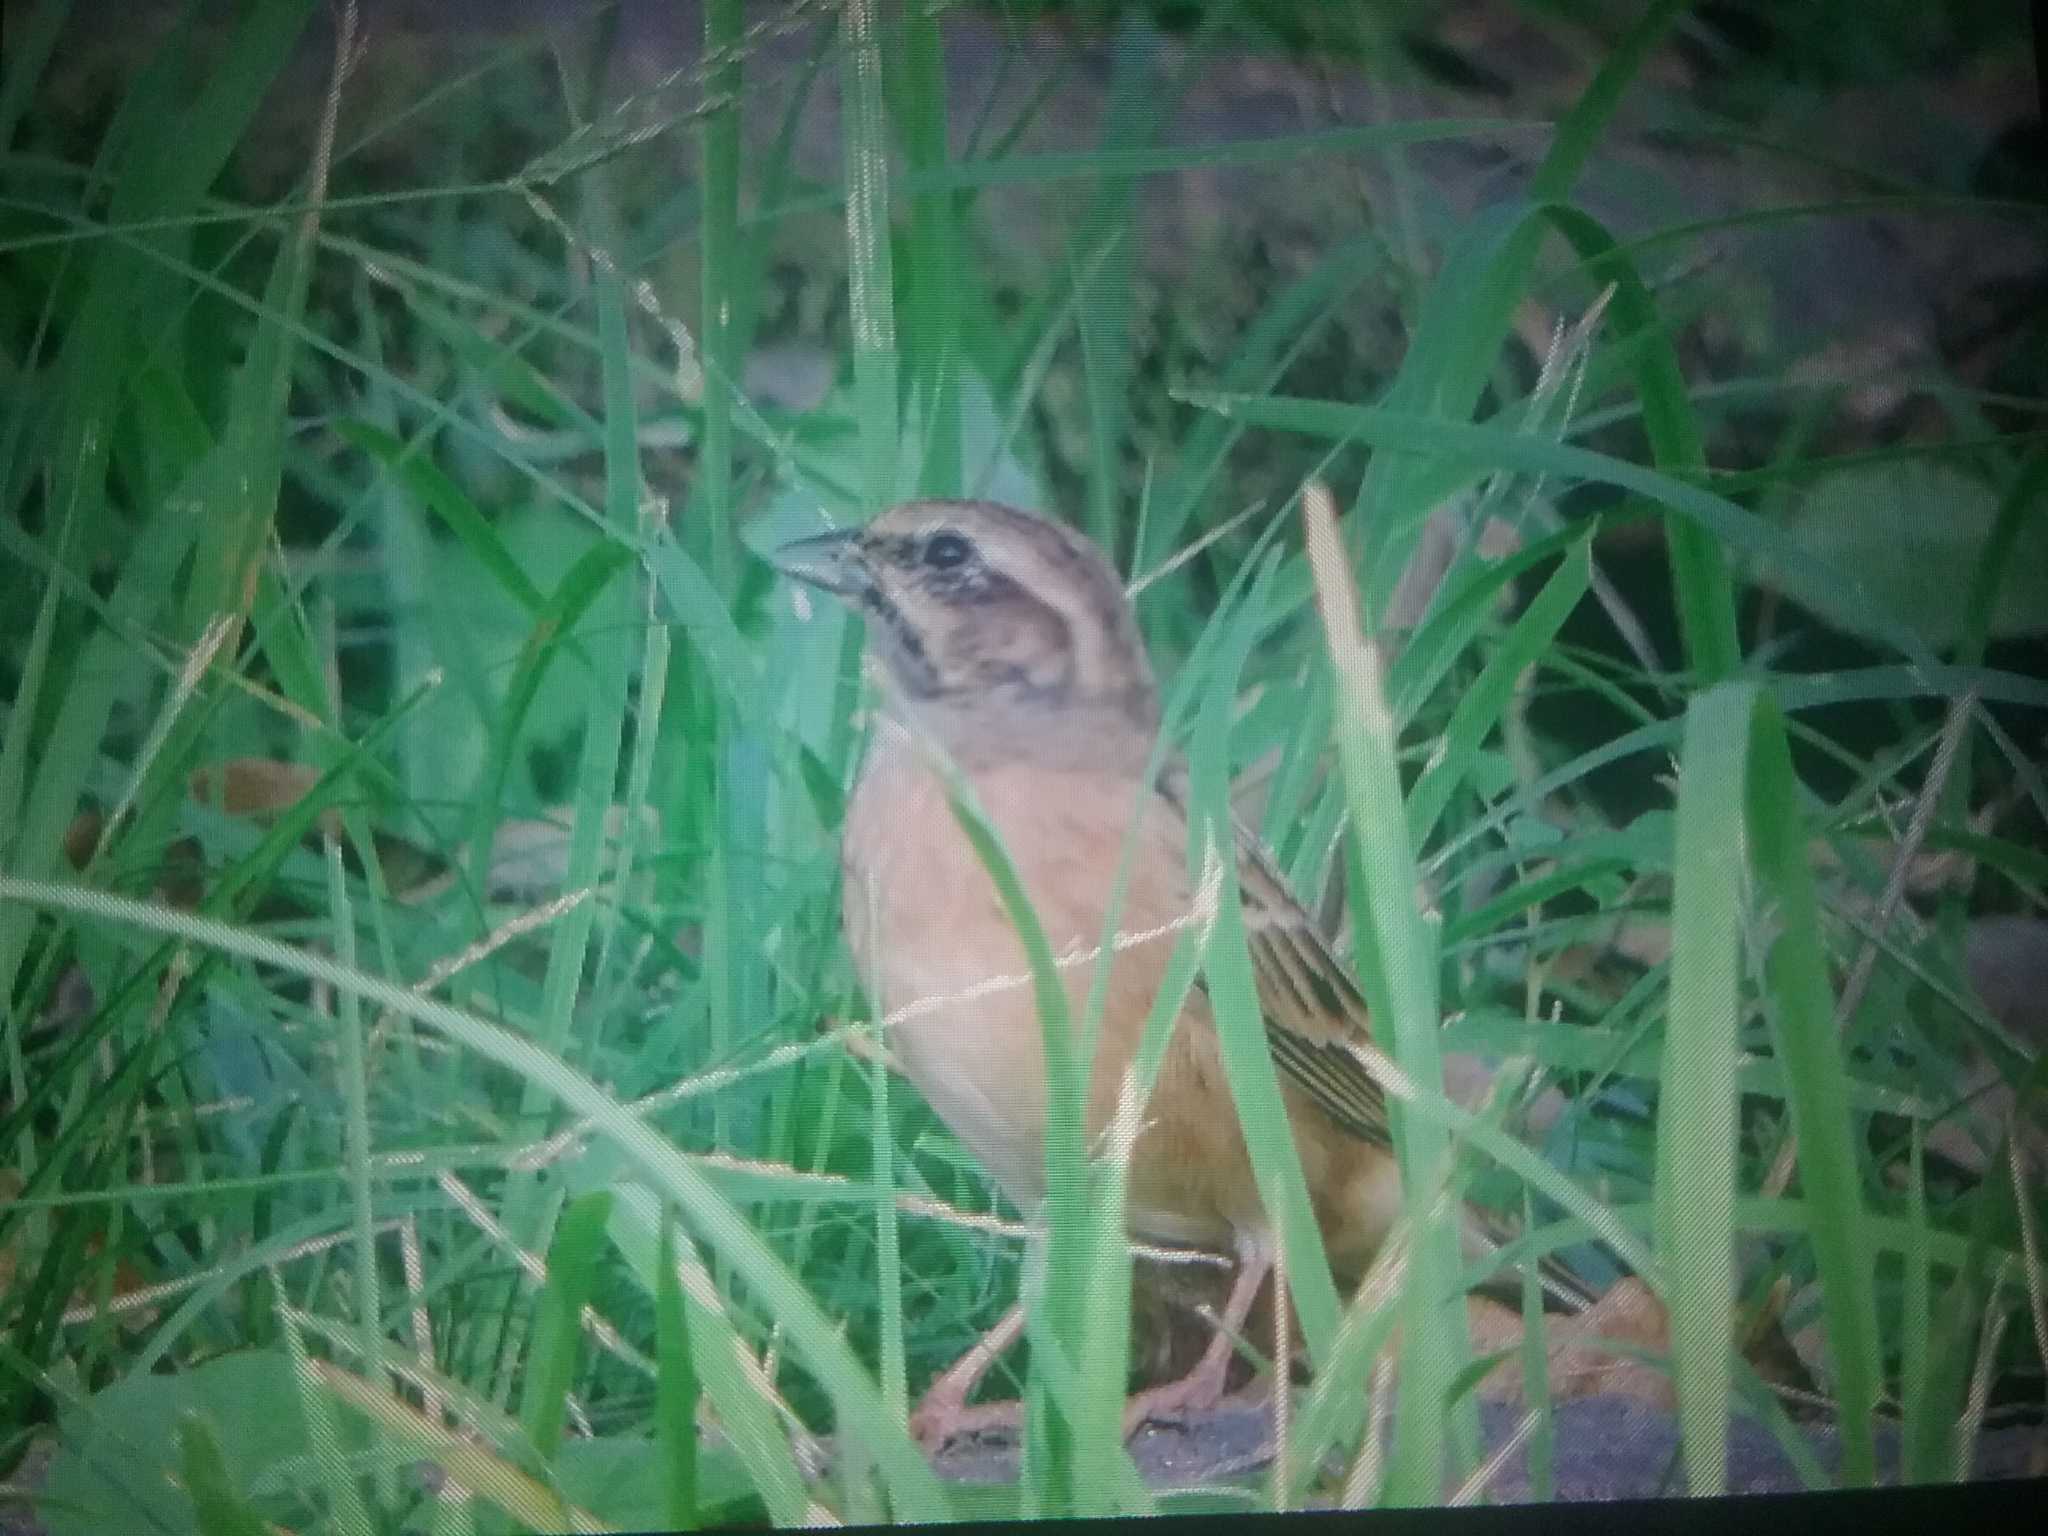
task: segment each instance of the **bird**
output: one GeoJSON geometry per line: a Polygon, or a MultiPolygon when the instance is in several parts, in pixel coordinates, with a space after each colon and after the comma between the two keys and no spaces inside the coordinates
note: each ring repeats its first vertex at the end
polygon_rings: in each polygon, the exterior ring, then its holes
{"type": "MultiPolygon", "coordinates": [[[[1120,934],[1166,937],[1112,947],[1083,1112],[1091,1146],[1111,1120],[1172,949],[1171,936],[1190,913],[1188,776],[1176,761],[1148,776],[1161,720],[1160,694],[1125,586],[1103,550],[1065,522],[991,501],[924,499],[895,504],[867,523],[785,543],[770,558],[788,578],[833,596],[862,617],[884,708],[847,805],[841,839],[842,927],[856,972],[901,1069],[1014,1205],[1028,1214],[1044,1200],[1048,1094],[1038,1005],[1024,980],[1029,962],[993,879],[948,805],[956,773],[1006,847],[1054,954],[1098,947],[1127,837],[1132,842],[1119,912],[1120,934]]],[[[1354,1047],[1371,1036],[1364,995],[1254,837],[1240,827],[1235,834],[1249,951],[1286,1111],[1333,1273],[1355,1284],[1398,1221],[1402,1196],[1383,1092],[1354,1047]]],[[[1128,1160],[1127,1221],[1136,1240],[1228,1255],[1237,1266],[1216,1332],[1192,1370],[1131,1400],[1125,1426],[1211,1407],[1223,1394],[1233,1343],[1278,1252],[1232,1098],[1209,998],[1199,977],[1183,1004],[1128,1160]]],[[[929,1445],[1012,1418],[966,1402],[979,1379],[1023,1329],[1017,1307],[924,1394],[910,1426],[929,1445]]],[[[1544,1271],[1564,1310],[1583,1310],[1592,1294],[1553,1261],[1544,1271]]],[[[1094,979],[1090,963],[1062,971],[1077,1018],[1094,979]]]]}

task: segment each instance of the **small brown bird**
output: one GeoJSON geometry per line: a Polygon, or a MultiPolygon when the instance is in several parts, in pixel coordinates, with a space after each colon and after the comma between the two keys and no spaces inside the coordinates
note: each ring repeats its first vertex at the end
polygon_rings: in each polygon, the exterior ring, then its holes
{"type": "MultiPolygon", "coordinates": [[[[952,813],[933,749],[955,764],[1006,846],[1054,954],[1098,946],[1125,837],[1137,823],[1119,921],[1123,934],[1165,934],[1114,953],[1085,1111],[1091,1139],[1109,1123],[1173,945],[1191,910],[1185,778],[1174,768],[1148,784],[1143,776],[1161,720],[1157,690],[1123,586],[1098,548],[1062,524],[989,502],[919,501],[896,506],[866,526],[785,545],[775,561],[789,575],[842,597],[865,618],[888,709],[849,806],[842,851],[845,936],[901,1068],[1023,1212],[1043,1200],[1047,1089],[1041,1030],[1022,946],[989,875],[952,813]]],[[[1240,833],[1240,882],[1260,998],[1311,1200],[1339,1280],[1361,1277],[1399,1213],[1401,1192],[1380,1089],[1344,1042],[1364,1038],[1369,1024],[1363,995],[1252,840],[1240,833]]],[[[1200,986],[1188,994],[1129,1161],[1128,1225],[1140,1239],[1235,1254],[1239,1269],[1217,1334],[1192,1372],[1135,1400],[1129,1418],[1207,1407],[1221,1396],[1237,1333],[1276,1251],[1229,1089],[1208,998],[1200,986]]],[[[974,1383],[1022,1327],[1015,1311],[926,1394],[912,1425],[928,1443],[1000,1417],[966,1407],[974,1383]]],[[[1077,1018],[1085,1005],[1095,965],[1064,971],[1077,1018]]]]}

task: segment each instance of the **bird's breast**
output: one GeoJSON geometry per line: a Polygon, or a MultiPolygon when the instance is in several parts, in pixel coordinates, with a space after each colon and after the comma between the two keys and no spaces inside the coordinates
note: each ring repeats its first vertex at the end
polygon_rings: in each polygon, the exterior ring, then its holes
{"type": "MultiPolygon", "coordinates": [[[[874,747],[849,807],[843,848],[845,922],[850,951],[895,1055],[937,1112],[1021,1207],[1042,1197],[1046,1088],[1042,1029],[1025,952],[993,880],[955,818],[941,781],[908,739],[884,736],[874,747]]],[[[1060,968],[1076,1023],[1086,1007],[1117,863],[1135,814],[1151,809],[1134,779],[1011,764],[974,769],[969,778],[981,810],[1001,839],[1060,968]]],[[[1172,943],[1172,916],[1184,908],[1184,852],[1177,832],[1153,816],[1139,826],[1118,926],[1127,937],[1165,926],[1161,936],[1116,948],[1099,1029],[1096,1084],[1112,1092],[1133,1052],[1172,943]]]]}
{"type": "MultiPolygon", "coordinates": [[[[892,1052],[936,1112],[1023,1211],[1043,1198],[1047,1091],[1042,1027],[1024,950],[992,879],[953,814],[942,782],[907,738],[883,738],[872,752],[849,808],[844,844],[844,912],[849,945],[892,1052]]],[[[1003,843],[1057,961],[1074,1024],[1088,1019],[1111,896],[1122,866],[1123,886],[1095,1034],[1085,1113],[1092,1147],[1111,1120],[1180,931],[1192,920],[1185,826],[1168,802],[1125,774],[1014,762],[970,769],[974,798],[1003,843]]],[[[1131,1150],[1126,1205],[1133,1230],[1154,1240],[1222,1247],[1236,1230],[1263,1224],[1262,1206],[1205,995],[1197,989],[1186,998],[1131,1150]]],[[[1398,1205],[1398,1181],[1381,1150],[1341,1133],[1293,1087],[1282,1087],[1332,1259],[1355,1274],[1378,1245],[1398,1205]]]]}

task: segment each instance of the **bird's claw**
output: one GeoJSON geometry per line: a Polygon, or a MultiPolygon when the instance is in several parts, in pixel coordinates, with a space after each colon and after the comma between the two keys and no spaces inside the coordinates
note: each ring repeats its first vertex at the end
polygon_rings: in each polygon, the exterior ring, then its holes
{"type": "Polygon", "coordinates": [[[1019,1405],[1013,1401],[969,1405],[948,1395],[936,1401],[929,1395],[910,1416],[908,1427],[912,1436],[928,1455],[937,1455],[957,1444],[975,1442],[992,1433],[1016,1434],[1020,1420],[1019,1405]]]}

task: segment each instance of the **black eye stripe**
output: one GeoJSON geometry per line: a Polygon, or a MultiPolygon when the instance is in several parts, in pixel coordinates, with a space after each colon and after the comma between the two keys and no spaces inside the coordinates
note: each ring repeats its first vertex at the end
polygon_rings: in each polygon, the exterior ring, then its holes
{"type": "Polygon", "coordinates": [[[899,606],[877,589],[863,595],[862,606],[872,623],[886,630],[897,659],[896,671],[906,690],[915,696],[930,697],[939,690],[940,679],[931,659],[924,637],[899,606]]]}

